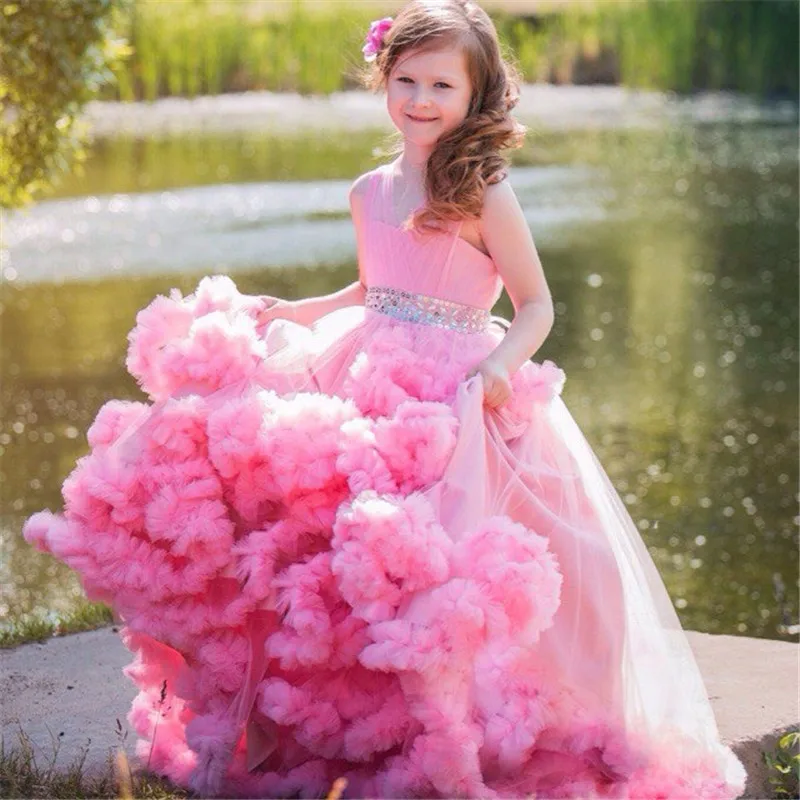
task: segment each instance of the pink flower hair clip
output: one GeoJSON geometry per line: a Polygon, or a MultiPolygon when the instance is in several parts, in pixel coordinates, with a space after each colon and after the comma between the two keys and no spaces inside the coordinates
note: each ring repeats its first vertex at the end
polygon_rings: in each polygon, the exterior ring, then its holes
{"type": "Polygon", "coordinates": [[[384,37],[386,33],[391,27],[393,21],[393,17],[387,17],[382,19],[373,21],[370,25],[369,31],[365,39],[365,43],[362,49],[365,61],[369,62],[374,61],[378,53],[382,46],[384,37]]]}

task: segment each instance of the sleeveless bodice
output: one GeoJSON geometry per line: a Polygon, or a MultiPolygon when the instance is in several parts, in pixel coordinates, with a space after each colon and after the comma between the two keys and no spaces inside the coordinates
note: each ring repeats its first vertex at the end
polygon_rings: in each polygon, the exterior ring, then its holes
{"type": "Polygon", "coordinates": [[[392,204],[391,180],[391,165],[382,165],[370,173],[365,201],[365,262],[361,268],[366,287],[385,287],[415,293],[488,310],[494,306],[502,291],[502,282],[491,257],[480,251],[460,236],[462,222],[451,223],[443,232],[422,235],[412,231],[403,230],[392,204]]]}

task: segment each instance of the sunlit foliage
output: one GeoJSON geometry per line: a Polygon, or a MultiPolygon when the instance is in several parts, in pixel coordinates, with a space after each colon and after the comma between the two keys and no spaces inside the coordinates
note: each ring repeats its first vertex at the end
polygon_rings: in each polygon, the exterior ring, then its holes
{"type": "Polygon", "coordinates": [[[48,0],[44,2],[0,0],[0,36],[2,61],[0,70],[0,206],[9,208],[27,205],[84,159],[87,128],[79,119],[80,110],[113,76],[110,66],[128,53],[125,43],[113,35],[115,15],[124,10],[130,0],[48,0]]]}

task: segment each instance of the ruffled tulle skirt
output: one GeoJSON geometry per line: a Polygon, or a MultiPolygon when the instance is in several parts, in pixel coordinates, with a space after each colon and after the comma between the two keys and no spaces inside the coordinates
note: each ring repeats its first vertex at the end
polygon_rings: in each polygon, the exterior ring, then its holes
{"type": "Polygon", "coordinates": [[[88,596],[113,606],[135,659],[125,673],[141,689],[130,713],[142,761],[181,785],[230,797],[324,796],[338,777],[348,779],[344,797],[735,798],[746,780],[742,765],[721,741],[699,671],[661,579],[635,526],[560,397],[565,375],[552,362],[527,362],[513,377],[513,397],[499,409],[484,407],[480,377],[464,377],[503,338],[502,326],[471,334],[398,320],[360,306],[331,312],[309,329],[280,319],[257,329],[254,298],[240,295],[229,278],[205,278],[192,296],[159,297],[140,313],[130,339],[128,366],[151,402],[112,401],[103,406],[88,433],[91,450],[64,483],[64,514],[39,513],[27,521],[25,537],[78,571],[88,596]]]}

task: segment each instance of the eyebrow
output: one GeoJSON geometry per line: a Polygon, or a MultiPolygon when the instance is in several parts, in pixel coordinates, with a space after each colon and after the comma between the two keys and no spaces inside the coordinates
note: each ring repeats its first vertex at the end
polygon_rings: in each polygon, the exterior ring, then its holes
{"type": "MultiPolygon", "coordinates": [[[[442,75],[434,76],[434,80],[438,81],[443,80],[452,82],[456,82],[459,80],[456,76],[442,75]]],[[[401,74],[410,77],[414,77],[408,70],[401,68],[397,68],[397,74],[401,74]]]]}

